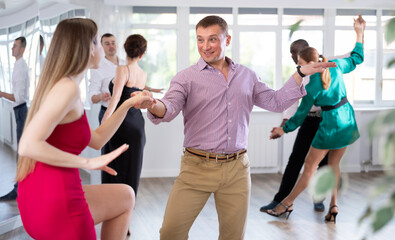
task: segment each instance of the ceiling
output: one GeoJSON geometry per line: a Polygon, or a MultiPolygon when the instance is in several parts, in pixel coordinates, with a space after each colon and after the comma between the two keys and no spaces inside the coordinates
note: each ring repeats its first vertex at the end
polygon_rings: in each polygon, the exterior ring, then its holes
{"type": "MultiPolygon", "coordinates": [[[[38,3],[40,6],[48,2],[51,2],[51,0],[0,0],[0,11],[0,16],[6,16],[12,14],[21,10],[35,3],[38,3]],[[5,8],[2,8],[1,6],[5,6],[5,8]]],[[[52,0],[52,2],[55,1],[57,0],[52,0]]]]}

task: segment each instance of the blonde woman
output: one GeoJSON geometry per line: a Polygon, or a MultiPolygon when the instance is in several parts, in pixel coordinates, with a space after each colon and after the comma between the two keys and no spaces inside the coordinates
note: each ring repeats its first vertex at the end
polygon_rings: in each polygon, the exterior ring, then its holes
{"type": "Polygon", "coordinates": [[[130,222],[135,201],[133,190],[128,186],[123,184],[111,185],[96,185],[82,186],[78,168],[92,169],[99,169],[115,175],[115,171],[106,165],[127,149],[128,145],[123,145],[111,153],[95,158],[84,158],[77,155],[88,145],[96,149],[100,149],[114,133],[121,123],[128,109],[143,100],[154,101],[145,92],[127,100],[106,122],[95,130],[90,129],[81,99],[79,85],[87,69],[98,67],[102,54],[102,49],[100,44],[96,23],[89,19],[76,19],[61,20],[55,31],[31,106],[19,147],[20,158],[18,163],[17,180],[19,184],[17,201],[23,224],[28,234],[35,239],[96,239],[94,224],[102,222],[101,239],[125,239],[130,222]]]}
{"type": "MultiPolygon", "coordinates": [[[[347,147],[359,138],[359,134],[354,115],[354,111],[351,105],[347,100],[347,95],[345,86],[342,75],[353,71],[357,65],[362,63],[364,59],[363,42],[363,36],[366,23],[360,15],[354,21],[354,29],[356,33],[356,43],[350,57],[342,59],[337,59],[333,60],[337,66],[336,68],[326,69],[323,73],[310,76],[310,82],[306,87],[307,94],[303,99],[295,115],[287,121],[283,127],[274,128],[270,138],[276,138],[296,129],[303,121],[309,112],[313,104],[322,108],[322,120],[317,131],[305,160],[304,171],[291,192],[277,207],[272,210],[268,210],[267,213],[277,217],[284,214],[288,214],[287,218],[293,210],[293,202],[302,191],[306,188],[318,165],[327,153],[328,155],[328,164],[334,171],[336,175],[338,184],[340,177],[340,172],[339,163],[347,147]]],[[[305,66],[319,61],[319,57],[323,58],[324,63],[328,60],[319,55],[316,49],[309,47],[299,51],[299,65],[305,66]]],[[[337,187],[333,192],[328,213],[325,218],[325,221],[336,222],[336,217],[338,213],[337,196],[337,187]]]]}

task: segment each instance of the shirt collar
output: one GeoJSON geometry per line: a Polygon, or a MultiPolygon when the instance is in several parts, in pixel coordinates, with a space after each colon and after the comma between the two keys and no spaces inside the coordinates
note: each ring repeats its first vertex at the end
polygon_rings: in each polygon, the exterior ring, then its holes
{"type": "MultiPolygon", "coordinates": [[[[201,71],[205,69],[206,68],[213,68],[203,60],[204,59],[200,57],[199,62],[198,60],[197,64],[199,71],[201,71]]],[[[229,58],[225,56],[225,61],[227,61],[229,65],[229,68],[233,70],[237,67],[236,66],[232,59],[229,58]]]]}

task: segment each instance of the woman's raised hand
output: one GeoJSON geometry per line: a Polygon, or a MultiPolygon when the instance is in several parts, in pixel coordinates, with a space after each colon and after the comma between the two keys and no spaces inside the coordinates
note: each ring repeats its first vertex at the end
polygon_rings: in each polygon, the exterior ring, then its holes
{"type": "Polygon", "coordinates": [[[124,144],[118,148],[110,153],[99,156],[99,157],[87,159],[87,165],[85,168],[89,170],[102,170],[112,175],[117,175],[117,172],[113,169],[107,166],[107,165],[125,151],[129,148],[129,144],[124,144]]]}
{"type": "Polygon", "coordinates": [[[358,18],[354,19],[354,28],[357,33],[362,33],[364,30],[366,26],[366,22],[359,13],[358,18]]]}

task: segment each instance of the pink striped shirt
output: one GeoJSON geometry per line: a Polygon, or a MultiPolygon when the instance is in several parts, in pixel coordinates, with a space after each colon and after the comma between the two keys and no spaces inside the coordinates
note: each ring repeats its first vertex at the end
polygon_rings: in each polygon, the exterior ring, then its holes
{"type": "Polygon", "coordinates": [[[247,148],[249,122],[250,114],[254,105],[273,112],[282,112],[306,94],[304,87],[299,87],[292,76],[280,90],[273,90],[260,80],[259,76],[252,70],[242,65],[236,64],[230,59],[226,58],[229,64],[228,82],[218,69],[211,67],[201,57],[197,64],[181,71],[172,79],[169,89],[161,100],[167,108],[164,118],[159,118],[148,112],[148,118],[155,124],[162,122],[168,122],[175,118],[182,109],[184,119],[184,147],[189,147],[215,153],[233,153],[247,148]]]}

